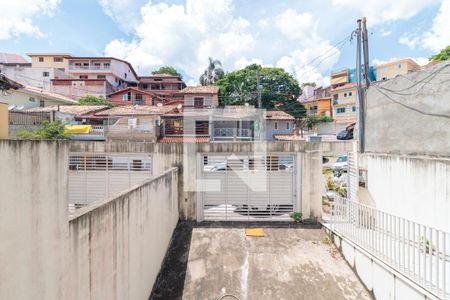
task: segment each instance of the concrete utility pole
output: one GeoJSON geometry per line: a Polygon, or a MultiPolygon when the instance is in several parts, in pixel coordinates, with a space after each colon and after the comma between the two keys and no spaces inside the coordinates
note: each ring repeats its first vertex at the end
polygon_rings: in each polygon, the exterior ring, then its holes
{"type": "Polygon", "coordinates": [[[366,89],[369,88],[370,84],[369,62],[368,38],[368,34],[366,24],[366,17],[362,17],[362,39],[364,59],[364,71],[365,77],[366,89]]]}
{"type": "Polygon", "coordinates": [[[261,93],[262,88],[260,83],[260,79],[259,70],[256,70],[256,80],[257,94],[257,98],[258,108],[262,108],[261,93]]]}
{"type": "MultiPolygon", "coordinates": [[[[361,40],[362,32],[361,23],[361,19],[357,19],[357,31],[356,29],[357,36],[356,62],[356,80],[357,84],[358,116],[358,125],[359,147],[359,152],[364,152],[365,147],[365,143],[364,128],[365,130],[364,121],[365,112],[364,97],[364,92],[362,88],[361,71],[361,40]]],[[[367,78],[367,73],[366,76],[367,78]]]]}

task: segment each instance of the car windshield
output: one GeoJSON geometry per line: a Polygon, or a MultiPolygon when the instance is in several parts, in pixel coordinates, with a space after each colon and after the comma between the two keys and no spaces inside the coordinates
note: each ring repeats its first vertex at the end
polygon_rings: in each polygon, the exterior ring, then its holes
{"type": "Polygon", "coordinates": [[[347,156],[342,156],[338,158],[337,161],[338,162],[346,162],[347,160],[347,156]]]}

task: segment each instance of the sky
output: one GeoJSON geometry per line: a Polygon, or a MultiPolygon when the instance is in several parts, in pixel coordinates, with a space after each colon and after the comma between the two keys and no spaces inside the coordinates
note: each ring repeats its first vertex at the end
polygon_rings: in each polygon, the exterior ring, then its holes
{"type": "Polygon", "coordinates": [[[221,61],[226,72],[242,68],[251,63],[284,68],[302,83],[313,81],[323,85],[328,84],[330,72],[346,68],[353,68],[355,64],[355,40],[350,39],[358,18],[366,15],[369,33],[370,62],[374,64],[405,57],[413,58],[420,64],[426,64],[428,57],[450,44],[450,0],[260,0],[178,0],[168,1],[158,0],[0,0],[2,11],[0,18],[0,51],[21,54],[41,52],[68,53],[78,56],[113,56],[130,61],[139,75],[147,75],[162,65],[170,65],[181,71],[188,84],[196,84],[210,57],[221,61]]]}

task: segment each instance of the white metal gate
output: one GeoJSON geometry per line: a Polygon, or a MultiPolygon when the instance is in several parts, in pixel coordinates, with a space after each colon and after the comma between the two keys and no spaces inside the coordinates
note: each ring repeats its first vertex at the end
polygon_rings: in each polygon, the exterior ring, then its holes
{"type": "Polygon", "coordinates": [[[266,221],[273,220],[288,220],[290,212],[294,212],[296,200],[296,169],[295,156],[291,154],[273,154],[261,156],[241,155],[236,156],[202,155],[201,170],[202,177],[201,184],[201,197],[203,220],[210,221],[227,220],[225,221],[254,220],[266,221]]]}
{"type": "Polygon", "coordinates": [[[72,153],[69,157],[69,204],[73,204],[84,205],[98,200],[102,200],[111,195],[122,191],[149,178],[152,173],[151,155],[135,154],[96,154],[72,153]]]}

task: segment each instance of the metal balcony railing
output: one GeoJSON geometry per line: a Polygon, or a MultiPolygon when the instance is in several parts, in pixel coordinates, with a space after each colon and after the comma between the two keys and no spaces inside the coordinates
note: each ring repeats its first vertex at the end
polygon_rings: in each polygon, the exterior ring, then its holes
{"type": "Polygon", "coordinates": [[[355,201],[335,196],[331,211],[331,230],[350,240],[416,283],[441,299],[450,299],[450,233],[440,230],[399,217],[362,204],[355,201]]]}
{"type": "Polygon", "coordinates": [[[240,137],[251,138],[252,136],[252,131],[251,129],[233,128],[214,128],[214,137],[228,137],[226,138],[240,137]]]}

